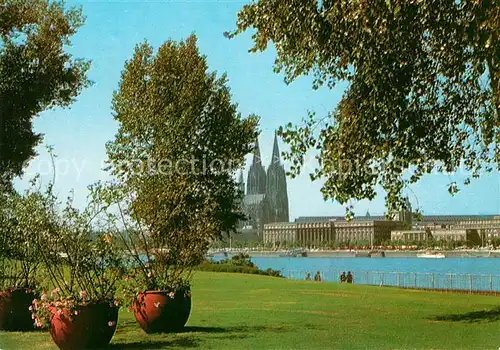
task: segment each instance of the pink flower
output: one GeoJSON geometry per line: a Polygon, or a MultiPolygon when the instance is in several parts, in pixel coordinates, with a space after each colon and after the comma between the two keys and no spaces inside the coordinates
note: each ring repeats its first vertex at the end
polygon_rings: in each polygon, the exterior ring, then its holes
{"type": "Polygon", "coordinates": [[[78,315],[79,313],[76,309],[74,312],[74,315],[78,315]]]}
{"type": "Polygon", "coordinates": [[[46,294],[42,294],[41,296],[41,300],[43,301],[47,299],[47,298],[46,294]]]}
{"type": "Polygon", "coordinates": [[[116,322],[114,321],[109,321],[108,324],[109,327],[111,327],[115,326],[116,322]]]}
{"type": "Polygon", "coordinates": [[[152,277],[152,272],[149,272],[147,276],[150,277],[152,277]]]}
{"type": "Polygon", "coordinates": [[[103,241],[108,244],[111,244],[113,235],[112,233],[109,233],[103,236],[103,241]]]}
{"type": "Polygon", "coordinates": [[[173,299],[175,297],[175,293],[173,292],[171,292],[167,295],[169,295],[169,297],[173,299]]]}
{"type": "Polygon", "coordinates": [[[81,290],[83,291],[80,291],[80,297],[84,300],[85,300],[87,296],[87,292],[85,290],[81,290]]]}
{"type": "Polygon", "coordinates": [[[28,310],[31,311],[33,311],[33,306],[29,306],[28,310]]]}
{"type": "Polygon", "coordinates": [[[115,300],[114,303],[115,306],[118,307],[120,306],[120,304],[118,300],[115,300]]]}
{"type": "Polygon", "coordinates": [[[51,293],[51,295],[52,295],[56,294],[60,292],[60,287],[59,289],[58,287],[54,289],[51,293]]]}

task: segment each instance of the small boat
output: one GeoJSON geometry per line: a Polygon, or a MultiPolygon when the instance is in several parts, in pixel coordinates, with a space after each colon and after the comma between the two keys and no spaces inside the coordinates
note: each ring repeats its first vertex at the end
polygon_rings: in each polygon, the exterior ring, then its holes
{"type": "Polygon", "coordinates": [[[444,258],[446,257],[445,254],[437,252],[427,252],[423,253],[418,253],[417,256],[419,258],[434,258],[432,259],[444,258]]]}
{"type": "Polygon", "coordinates": [[[280,254],[279,253],[279,257],[307,257],[307,253],[300,251],[302,250],[287,250],[280,254]],[[303,254],[305,253],[305,255],[303,254]]]}

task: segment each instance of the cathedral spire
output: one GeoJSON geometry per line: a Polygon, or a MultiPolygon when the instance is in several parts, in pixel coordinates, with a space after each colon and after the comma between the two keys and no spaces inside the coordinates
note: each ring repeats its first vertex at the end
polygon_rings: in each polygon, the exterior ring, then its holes
{"type": "Polygon", "coordinates": [[[272,164],[280,164],[280,154],[278,145],[277,134],[275,133],[274,137],[274,141],[272,157],[272,164]]]}
{"type": "Polygon", "coordinates": [[[288,222],[289,218],[288,197],[287,192],[286,175],[283,167],[281,164],[277,133],[275,133],[271,165],[268,167],[266,179],[267,180],[266,187],[266,198],[268,201],[270,209],[269,222],[288,222]]]}
{"type": "Polygon", "coordinates": [[[261,157],[259,144],[258,139],[257,137],[255,144],[254,152],[253,156],[253,160],[252,164],[255,165],[261,165],[261,157]]]}
{"type": "Polygon", "coordinates": [[[264,194],[266,185],[266,173],[264,168],[262,164],[259,143],[257,138],[254,148],[253,160],[248,173],[247,182],[247,194],[264,194]]]}

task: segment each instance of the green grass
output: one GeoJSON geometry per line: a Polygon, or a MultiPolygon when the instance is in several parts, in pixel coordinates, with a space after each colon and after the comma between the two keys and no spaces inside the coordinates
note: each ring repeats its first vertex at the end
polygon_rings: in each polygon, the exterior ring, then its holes
{"type": "MultiPolygon", "coordinates": [[[[177,348],[228,349],[322,349],[330,348],[388,349],[496,349],[500,348],[500,298],[491,296],[462,295],[368,286],[297,281],[255,275],[197,272],[193,282],[193,306],[186,332],[178,334],[147,335],[137,325],[132,314],[126,311],[120,312],[119,325],[111,345],[111,349],[154,349],[177,348]]],[[[0,333],[0,349],[55,349],[49,334],[44,332],[20,333],[0,333]]]]}

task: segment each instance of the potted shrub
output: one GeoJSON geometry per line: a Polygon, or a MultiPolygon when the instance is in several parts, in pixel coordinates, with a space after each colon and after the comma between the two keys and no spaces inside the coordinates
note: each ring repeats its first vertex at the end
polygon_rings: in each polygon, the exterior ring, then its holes
{"type": "Polygon", "coordinates": [[[113,113],[119,127],[115,140],[107,144],[110,170],[116,181],[103,197],[117,205],[114,216],[116,230],[131,261],[131,269],[125,289],[133,293],[131,303],[137,320],[146,332],[166,332],[179,330],[186,323],[190,310],[190,295],[189,284],[192,268],[202,262],[211,242],[226,233],[234,232],[240,220],[244,219],[240,209],[241,192],[234,177],[243,165],[245,155],[251,152],[257,136],[257,117],[242,118],[231,98],[226,76],[219,77],[213,72],[209,72],[205,56],[200,55],[195,38],[193,34],[184,41],[177,42],[170,40],[161,45],[157,52],[146,42],[136,46],[133,56],[126,64],[112,102],[113,113]]]}
{"type": "Polygon", "coordinates": [[[0,191],[1,198],[0,203],[0,330],[11,331],[28,331],[34,329],[31,314],[28,308],[37,295],[35,291],[38,286],[40,274],[40,263],[36,248],[34,244],[30,225],[24,220],[29,209],[31,199],[28,195],[23,196],[11,190],[4,192],[0,191]]]}
{"type": "Polygon", "coordinates": [[[85,349],[102,348],[110,342],[115,332],[118,318],[119,302],[115,294],[123,273],[121,253],[114,243],[112,234],[99,232],[100,227],[96,221],[103,209],[94,202],[81,212],[72,206],[72,199],[69,197],[63,210],[58,212],[58,204],[50,186],[45,194],[39,196],[40,200],[35,209],[41,213],[37,217],[44,217],[46,229],[38,232],[37,243],[43,265],[49,277],[49,283],[44,288],[39,299],[35,299],[30,310],[37,326],[49,326],[52,339],[60,349],[85,349]]]}
{"type": "MultiPolygon", "coordinates": [[[[113,223],[115,228],[113,234],[118,240],[125,252],[124,262],[128,269],[124,277],[122,286],[123,302],[127,304],[129,311],[133,311],[137,322],[146,333],[165,333],[181,331],[187,322],[191,311],[191,296],[190,279],[193,268],[200,264],[208,247],[206,237],[198,232],[184,235],[174,234],[170,235],[164,234],[160,237],[146,228],[132,212],[132,203],[122,196],[120,200],[113,199],[117,207],[118,214],[108,213],[108,223],[113,223]]],[[[102,195],[105,191],[109,191],[112,187],[101,187],[98,191],[102,195]]],[[[117,186],[113,191],[117,194],[117,186]]]]}
{"type": "Polygon", "coordinates": [[[35,288],[36,284],[35,280],[36,270],[29,270],[24,268],[28,267],[36,267],[36,264],[28,261],[12,261],[8,258],[2,257],[0,263],[0,271],[2,271],[0,278],[0,330],[9,331],[28,331],[34,329],[33,322],[31,315],[28,309],[32,302],[36,297],[35,288]]]}

